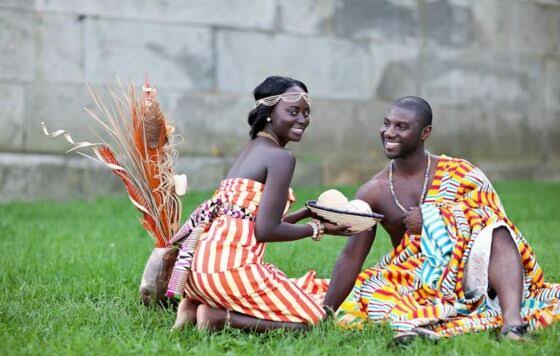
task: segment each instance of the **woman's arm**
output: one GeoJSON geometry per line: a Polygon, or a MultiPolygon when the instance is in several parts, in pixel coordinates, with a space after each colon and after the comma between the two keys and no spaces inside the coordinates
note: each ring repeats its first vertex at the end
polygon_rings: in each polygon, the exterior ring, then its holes
{"type": "Polygon", "coordinates": [[[283,222],[294,224],[302,220],[310,217],[311,213],[309,209],[305,207],[294,212],[289,214],[282,219],[283,222]]]}
{"type": "Polygon", "coordinates": [[[257,240],[261,242],[269,242],[292,241],[312,236],[314,230],[309,224],[297,225],[287,222],[282,222],[282,216],[288,197],[288,193],[295,166],[295,158],[291,152],[284,150],[278,150],[273,153],[274,157],[269,160],[273,162],[267,169],[267,175],[264,190],[255,224],[255,236],[257,240]]]}

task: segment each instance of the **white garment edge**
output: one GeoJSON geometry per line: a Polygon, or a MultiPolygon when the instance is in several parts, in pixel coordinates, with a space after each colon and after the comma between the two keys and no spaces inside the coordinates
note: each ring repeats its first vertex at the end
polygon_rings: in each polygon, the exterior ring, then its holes
{"type": "Polygon", "coordinates": [[[488,295],[489,283],[488,276],[488,272],[493,234],[494,230],[501,227],[506,227],[513,238],[515,234],[512,229],[502,220],[485,226],[478,234],[472,246],[467,262],[466,270],[464,279],[465,283],[465,289],[467,294],[473,294],[476,296],[483,294],[486,298],[488,306],[493,309],[501,312],[499,300],[497,296],[492,300],[488,295]]]}

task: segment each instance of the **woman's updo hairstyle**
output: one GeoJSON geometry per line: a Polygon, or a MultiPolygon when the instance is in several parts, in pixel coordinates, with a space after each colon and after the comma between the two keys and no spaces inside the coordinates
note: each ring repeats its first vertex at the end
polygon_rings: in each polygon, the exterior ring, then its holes
{"type": "MultiPolygon", "coordinates": [[[[271,76],[267,78],[253,90],[254,99],[256,101],[266,97],[282,94],[292,87],[297,86],[307,93],[309,91],[303,82],[288,77],[276,76],[271,76]]],[[[260,103],[257,107],[250,111],[248,118],[248,122],[251,127],[250,134],[251,139],[254,139],[257,135],[265,126],[267,122],[266,120],[274,106],[267,106],[260,103]]]]}

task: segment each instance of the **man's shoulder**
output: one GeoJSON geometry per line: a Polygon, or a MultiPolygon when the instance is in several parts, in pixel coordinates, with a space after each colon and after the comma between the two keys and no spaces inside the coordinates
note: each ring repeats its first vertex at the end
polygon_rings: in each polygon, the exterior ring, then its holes
{"type": "Polygon", "coordinates": [[[471,182],[467,184],[491,186],[491,183],[483,171],[468,160],[461,158],[456,158],[443,155],[440,156],[441,164],[439,165],[442,172],[450,178],[460,182],[471,182]]]}
{"type": "Polygon", "coordinates": [[[459,169],[464,172],[468,172],[478,168],[472,163],[466,159],[457,157],[453,157],[442,155],[438,157],[443,166],[445,170],[449,171],[451,170],[455,171],[455,170],[459,169]]]}
{"type": "Polygon", "coordinates": [[[369,203],[375,201],[380,192],[388,186],[388,169],[386,168],[376,174],[372,177],[359,188],[356,194],[356,198],[363,200],[369,203]]]}

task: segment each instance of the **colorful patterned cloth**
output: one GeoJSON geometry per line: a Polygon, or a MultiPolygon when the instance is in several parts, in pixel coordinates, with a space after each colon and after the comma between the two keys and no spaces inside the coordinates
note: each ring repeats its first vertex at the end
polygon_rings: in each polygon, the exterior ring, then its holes
{"type": "Polygon", "coordinates": [[[501,312],[485,291],[476,290],[466,291],[464,285],[464,274],[472,247],[479,234],[483,238],[491,238],[492,234],[480,234],[484,228],[493,224],[505,223],[514,233],[514,237],[524,268],[524,297],[522,305],[522,315],[532,329],[546,326],[560,319],[560,284],[544,283],[543,273],[526,239],[507,217],[497,194],[483,172],[465,160],[442,156],[438,163],[433,183],[421,208],[424,222],[421,236],[405,234],[399,246],[382,258],[376,266],[365,270],[358,277],[352,291],[336,313],[336,319],[339,325],[350,328],[359,327],[366,321],[388,322],[396,332],[410,331],[421,326],[442,336],[451,336],[463,333],[497,328],[501,326],[501,312]]]}
{"type": "MultiPolygon", "coordinates": [[[[329,283],[328,279],[315,279],[316,271],[310,271],[299,279],[290,279],[282,272],[272,265],[263,262],[266,244],[256,240],[254,232],[254,222],[258,215],[258,209],[264,188],[264,184],[248,179],[225,179],[212,198],[199,206],[173,239],[174,242],[181,241],[182,245],[168,288],[168,296],[185,296],[216,308],[227,309],[262,319],[276,321],[315,324],[325,316],[322,304],[329,283]],[[202,230],[199,238],[190,239],[200,227],[202,230]]],[[[285,213],[296,199],[290,189],[285,213]]]]}

